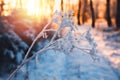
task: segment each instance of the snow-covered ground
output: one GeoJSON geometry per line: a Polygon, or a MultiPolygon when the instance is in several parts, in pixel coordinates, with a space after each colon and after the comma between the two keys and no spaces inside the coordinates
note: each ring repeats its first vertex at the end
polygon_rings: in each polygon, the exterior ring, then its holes
{"type": "Polygon", "coordinates": [[[120,80],[120,31],[108,31],[110,30],[106,31],[93,30],[94,38],[96,41],[97,43],[98,41],[98,48],[100,52],[101,54],[102,52],[102,54],[107,60],[109,64],[112,68],[113,71],[115,72],[119,79],[120,80]]]}
{"type": "MultiPolygon", "coordinates": [[[[99,27],[96,29],[92,29],[92,33],[95,40],[98,45],[97,50],[98,48],[98,52],[97,52],[99,60],[94,61],[90,55],[78,49],[74,48],[70,54],[66,54],[62,52],[51,50],[45,52],[40,55],[39,54],[38,61],[36,61],[36,59],[31,60],[30,62],[25,64],[18,72],[15,76],[13,80],[120,80],[120,31],[104,32],[102,31],[101,30],[104,27],[106,27],[103,20],[103,23],[99,22],[101,23],[97,25],[99,27]],[[100,30],[98,30],[99,28],[100,30]]],[[[27,44],[24,48],[25,43],[23,43],[21,40],[21,39],[17,42],[22,42],[19,47],[23,46],[23,48],[18,48],[15,53],[19,52],[17,59],[18,64],[22,59],[22,53],[24,53],[23,49],[25,50],[28,48],[27,44]]],[[[35,36],[34,35],[34,32],[32,28],[23,34],[26,35],[25,38],[28,37],[32,39],[30,40],[33,40],[35,36]],[[33,34],[33,35],[29,35],[32,34],[33,34]]],[[[38,50],[46,44],[48,40],[47,39],[46,43],[41,43],[40,41],[40,45],[38,44],[39,48],[38,46],[35,50],[38,50]]],[[[14,33],[10,31],[9,33],[13,34],[11,35],[13,36],[9,36],[15,39],[15,41],[20,37],[15,37],[15,33],[14,33]]],[[[80,30],[84,32],[84,29],[81,28],[80,30]]],[[[7,79],[0,78],[0,80],[5,80],[7,79]]],[[[77,34],[81,34],[82,33],[78,31],[77,34]]],[[[89,45],[85,46],[84,47],[84,48],[89,47],[89,45]]],[[[67,41],[63,44],[68,44],[67,41]]],[[[67,48],[72,46],[67,45],[67,48]]],[[[84,41],[80,43],[83,44],[84,41]]],[[[64,45],[62,46],[64,49],[64,45]]],[[[5,74],[5,78],[7,78],[6,76],[5,74]]],[[[23,31],[20,31],[20,32],[21,33],[23,31]]],[[[13,48],[14,46],[16,50],[16,48],[14,45],[13,48]]],[[[68,19],[67,23],[69,21],[68,19]]],[[[20,29],[16,29],[19,30],[20,30],[20,29]]],[[[21,28],[21,26],[19,27],[21,28]]],[[[77,37],[76,39],[78,39],[77,37]]],[[[12,55],[11,57],[13,57],[12,55]]],[[[65,28],[64,29],[65,31],[65,28]]]]}
{"type": "MultiPolygon", "coordinates": [[[[60,52],[55,53],[55,52],[51,50],[52,51],[47,51],[46,54],[41,55],[39,58],[39,61],[36,65],[35,60],[32,61],[28,64],[30,65],[28,69],[29,75],[29,76],[28,80],[119,80],[115,73],[114,73],[112,69],[104,59],[104,58],[101,57],[102,60],[98,62],[96,61],[95,63],[93,60],[89,55],[85,54],[81,54],[81,51],[75,49],[72,53],[72,54],[68,56],[63,53],[58,53],[60,52]]],[[[21,78],[24,78],[18,74],[16,80],[22,80],[20,79],[25,80],[21,78]]],[[[23,73],[22,74],[26,71],[23,71],[26,69],[22,68],[23,73]]],[[[21,72],[20,73],[21,75],[21,72]]]]}
{"type": "MultiPolygon", "coordinates": [[[[26,77],[26,79],[31,80],[120,80],[120,76],[119,78],[120,73],[119,68],[120,70],[120,55],[119,53],[120,47],[118,47],[116,48],[113,42],[115,41],[111,41],[109,37],[109,40],[108,37],[109,35],[112,39],[111,34],[112,36],[114,32],[112,33],[108,33],[94,29],[93,31],[92,29],[93,36],[95,40],[98,44],[98,48],[97,46],[98,51],[99,59],[98,61],[94,61],[90,55],[88,54],[86,54],[77,49],[75,49],[70,53],[72,54],[65,54],[61,52],[56,52],[52,50],[47,51],[41,55],[39,57],[39,61],[36,63],[35,59],[30,61],[28,65],[27,69],[25,69],[27,65],[26,65],[20,70],[16,76],[15,80],[25,80],[22,78],[26,77]],[[28,73],[26,74],[28,75],[24,75],[24,74],[28,73]],[[22,73],[23,75],[21,75],[22,73]]],[[[118,37],[117,35],[115,38],[118,37]]]]}

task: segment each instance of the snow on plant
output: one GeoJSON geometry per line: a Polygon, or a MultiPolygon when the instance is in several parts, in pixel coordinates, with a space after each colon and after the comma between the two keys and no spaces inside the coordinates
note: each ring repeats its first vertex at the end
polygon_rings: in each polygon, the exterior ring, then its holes
{"type": "Polygon", "coordinates": [[[34,40],[27,52],[23,60],[22,61],[22,62],[14,71],[8,78],[8,80],[10,80],[23,65],[35,57],[36,57],[36,60],[38,55],[42,53],[42,52],[50,49],[55,50],[64,52],[66,55],[70,55],[70,54],[73,50],[74,49],[76,48],[84,52],[85,53],[89,53],[95,60],[96,56],[96,46],[97,46],[93,39],[91,34],[90,32],[90,28],[87,27],[85,32],[81,33],[80,31],[79,33],[80,26],[75,25],[73,21],[74,21],[73,17],[73,13],[71,10],[70,13],[66,13],[58,12],[56,11],[53,15],[53,16],[50,22],[45,26],[44,27],[43,29],[34,40]],[[43,47],[43,48],[39,50],[34,54],[30,57],[28,57],[29,54],[35,43],[40,37],[47,38],[47,32],[50,32],[48,31],[53,31],[55,32],[49,43],[43,47]],[[50,29],[48,29],[48,27],[52,22],[57,24],[58,26],[58,30],[50,29]],[[86,44],[84,45],[81,44],[86,44]]]}

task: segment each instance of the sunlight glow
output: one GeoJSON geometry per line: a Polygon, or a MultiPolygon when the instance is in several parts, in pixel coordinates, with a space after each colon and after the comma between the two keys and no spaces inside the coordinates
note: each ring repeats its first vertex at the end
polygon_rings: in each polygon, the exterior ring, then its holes
{"type": "MultiPolygon", "coordinates": [[[[12,9],[18,9],[25,10],[27,14],[27,15],[32,16],[49,16],[52,12],[50,7],[51,3],[53,3],[54,0],[48,1],[50,0],[4,0],[4,2],[6,5],[5,4],[4,9],[8,11],[8,8],[10,11],[10,8],[12,12],[12,9]]],[[[54,6],[53,4],[52,6],[54,6]]],[[[6,13],[5,14],[6,16],[6,13]]]]}
{"type": "Polygon", "coordinates": [[[28,0],[25,7],[24,7],[27,12],[28,15],[41,16],[45,15],[49,15],[51,12],[49,6],[47,5],[47,1],[45,0],[28,0]]]}
{"type": "MultiPolygon", "coordinates": [[[[5,5],[8,5],[3,7],[6,9],[4,10],[9,11],[9,12],[4,12],[5,15],[9,15],[7,14],[11,12],[10,11],[14,10],[15,9],[24,10],[28,16],[32,16],[36,17],[40,16],[38,17],[43,16],[50,16],[53,12],[57,10],[58,11],[62,10],[61,9],[61,0],[4,0],[5,5]]],[[[65,0],[64,0],[63,7],[64,7],[64,11],[68,11],[69,7],[68,8],[69,5],[67,4],[77,4],[78,2],[78,0],[67,0],[69,1],[65,0]]]]}
{"type": "Polygon", "coordinates": [[[39,8],[41,8],[38,3],[39,3],[39,0],[34,0],[36,1],[30,0],[29,0],[25,7],[29,15],[38,15],[39,11],[40,12],[39,8]]]}

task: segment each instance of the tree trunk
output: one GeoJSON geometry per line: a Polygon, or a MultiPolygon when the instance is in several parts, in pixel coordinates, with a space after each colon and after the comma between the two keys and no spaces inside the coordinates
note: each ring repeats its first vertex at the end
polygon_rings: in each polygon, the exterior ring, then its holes
{"type": "Polygon", "coordinates": [[[85,20],[86,22],[86,17],[85,16],[87,4],[87,0],[83,0],[84,2],[84,4],[82,16],[82,22],[84,25],[85,20]]]}
{"type": "Polygon", "coordinates": [[[120,29],[120,0],[117,0],[117,10],[116,19],[116,23],[117,29],[120,29]]]}
{"type": "Polygon", "coordinates": [[[80,22],[80,14],[81,4],[81,0],[79,0],[78,9],[77,20],[78,18],[78,25],[82,24],[80,22]]]}
{"type": "Polygon", "coordinates": [[[107,0],[107,5],[106,6],[107,8],[106,13],[107,23],[109,27],[112,27],[112,24],[110,14],[110,0],[107,0]]]}
{"type": "Polygon", "coordinates": [[[95,25],[95,16],[94,11],[93,4],[92,0],[90,0],[90,6],[92,18],[92,26],[94,29],[95,25]]]}
{"type": "Polygon", "coordinates": [[[61,0],[61,11],[63,11],[63,0],[61,0]]]}
{"type": "Polygon", "coordinates": [[[20,7],[22,10],[23,6],[22,8],[23,4],[22,6],[22,0],[18,1],[20,2],[20,7]]]}
{"type": "Polygon", "coordinates": [[[1,17],[4,10],[3,6],[5,5],[4,0],[1,0],[0,8],[2,9],[0,11],[0,15],[1,17]]]}

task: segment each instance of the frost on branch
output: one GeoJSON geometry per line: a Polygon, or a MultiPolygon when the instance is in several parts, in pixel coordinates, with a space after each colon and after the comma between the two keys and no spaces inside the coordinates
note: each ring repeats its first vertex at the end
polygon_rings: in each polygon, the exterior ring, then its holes
{"type": "Polygon", "coordinates": [[[69,54],[73,51],[72,50],[76,48],[84,52],[84,53],[88,53],[93,57],[91,58],[96,59],[96,48],[97,44],[95,43],[93,38],[92,37],[91,32],[90,34],[91,29],[90,27],[80,26],[75,25],[73,21],[74,20],[72,14],[73,16],[73,12],[67,13],[56,12],[55,15],[57,15],[57,17],[53,18],[53,20],[57,25],[58,23],[59,28],[58,30],[58,34],[57,34],[59,38],[56,41],[53,45],[52,48],[53,46],[55,50],[58,50],[64,52],[65,54],[69,54]]]}
{"type": "MultiPolygon", "coordinates": [[[[38,59],[39,54],[46,54],[42,52],[45,52],[43,51],[51,50],[51,49],[55,51],[59,51],[62,52],[67,55],[70,55],[74,49],[77,49],[83,52],[83,53],[87,53],[91,55],[93,59],[94,59],[98,58],[96,56],[96,46],[97,46],[93,39],[91,34],[90,31],[90,27],[80,26],[75,25],[74,22],[73,16],[73,12],[72,11],[69,13],[55,12],[55,14],[53,16],[51,21],[47,24],[46,25],[43,29],[34,40],[31,45],[26,54],[23,60],[22,59],[22,63],[18,66],[16,70],[14,70],[12,74],[8,77],[8,80],[10,80],[23,65],[32,59],[36,57],[36,59],[38,59]],[[44,44],[44,47],[36,52],[30,57],[28,57],[29,54],[34,45],[38,39],[42,37],[43,38],[47,39],[48,36],[47,33],[48,32],[51,31],[55,32],[51,39],[50,40],[45,46],[44,44]],[[48,27],[52,22],[57,24],[58,25],[58,29],[56,30],[52,29],[48,29],[48,27]]],[[[71,63],[69,61],[69,60],[65,62],[71,63]]],[[[77,66],[79,66],[79,62],[78,65],[76,62],[77,66]]],[[[69,58],[68,56],[67,58],[69,58]]],[[[35,60],[37,61],[39,60],[35,60]]],[[[79,72],[79,69],[78,70],[79,72]]]]}

